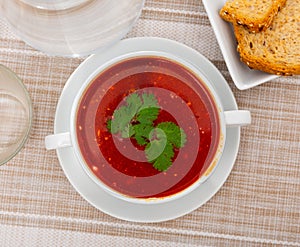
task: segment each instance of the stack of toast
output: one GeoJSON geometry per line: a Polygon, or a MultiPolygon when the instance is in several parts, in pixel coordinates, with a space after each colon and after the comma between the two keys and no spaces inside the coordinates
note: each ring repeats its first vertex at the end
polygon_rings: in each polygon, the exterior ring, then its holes
{"type": "Polygon", "coordinates": [[[291,75],[300,74],[300,0],[228,0],[220,11],[220,16],[225,20],[232,23],[237,42],[237,49],[240,55],[241,60],[251,68],[279,75],[291,75]]]}

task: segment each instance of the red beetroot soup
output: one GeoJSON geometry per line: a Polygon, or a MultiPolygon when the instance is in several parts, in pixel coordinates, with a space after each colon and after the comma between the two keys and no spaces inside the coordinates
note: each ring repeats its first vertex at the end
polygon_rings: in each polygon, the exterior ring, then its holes
{"type": "MultiPolygon", "coordinates": [[[[127,196],[139,198],[164,197],[176,194],[193,184],[207,169],[211,162],[218,147],[220,136],[220,125],[216,108],[210,94],[199,77],[182,65],[166,58],[153,56],[130,58],[113,65],[101,73],[92,81],[83,94],[77,111],[76,124],[77,137],[82,156],[90,170],[105,184],[114,190],[127,196]],[[116,143],[116,139],[120,140],[120,145],[124,145],[125,151],[127,142],[112,135],[107,127],[107,122],[113,115],[115,111],[128,95],[135,93],[141,94],[145,92],[156,96],[160,109],[155,124],[168,121],[175,123],[183,129],[186,135],[186,143],[182,148],[174,150],[175,154],[172,165],[168,170],[161,172],[157,170],[146,160],[127,157],[116,143]]],[[[138,155],[143,155],[143,149],[131,140],[130,144],[140,151],[138,155]]]]}

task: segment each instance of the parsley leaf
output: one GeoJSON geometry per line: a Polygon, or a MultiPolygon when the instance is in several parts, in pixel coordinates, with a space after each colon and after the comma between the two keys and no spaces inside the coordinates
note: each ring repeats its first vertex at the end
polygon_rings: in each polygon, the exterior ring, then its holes
{"type": "Polygon", "coordinates": [[[112,123],[112,119],[108,119],[106,123],[107,129],[108,129],[111,134],[112,132],[112,126],[111,128],[112,123]]]}
{"type": "Polygon", "coordinates": [[[133,93],[126,97],[126,105],[121,106],[117,109],[115,110],[110,123],[109,129],[112,134],[116,134],[121,133],[122,138],[127,138],[131,136],[130,133],[131,122],[132,120],[139,110],[143,103],[142,102],[139,95],[135,93],[133,93]]]}
{"type": "Polygon", "coordinates": [[[154,168],[155,168],[160,171],[166,171],[172,164],[172,158],[174,157],[174,153],[173,146],[168,142],[166,142],[164,146],[162,140],[157,140],[150,142],[152,143],[148,145],[145,150],[146,156],[149,162],[153,164],[154,168]],[[152,156],[156,157],[159,152],[161,154],[160,155],[154,159],[152,159],[152,156]]]}
{"type": "Polygon", "coordinates": [[[184,146],[186,142],[186,135],[182,129],[173,122],[162,122],[157,125],[155,130],[151,132],[149,137],[151,141],[146,147],[145,151],[147,160],[152,163],[155,168],[160,171],[164,171],[168,169],[172,164],[172,160],[175,154],[174,148],[179,148],[184,146]]]}
{"type": "Polygon", "coordinates": [[[131,93],[133,94],[128,95],[126,99],[127,105],[127,106],[129,112],[132,116],[133,117],[138,111],[143,104],[143,102],[141,100],[140,96],[136,93],[131,93]]]}
{"type": "Polygon", "coordinates": [[[186,142],[186,135],[185,133],[179,126],[172,122],[163,122],[157,125],[157,127],[163,131],[167,137],[168,142],[170,142],[174,147],[179,148],[184,146],[186,142]]]}
{"type": "Polygon", "coordinates": [[[142,93],[143,107],[144,108],[152,108],[154,107],[159,108],[159,106],[156,97],[155,99],[155,95],[153,94],[144,93],[143,95],[142,93]]]}
{"type": "Polygon", "coordinates": [[[136,118],[137,121],[143,124],[147,124],[152,125],[155,120],[157,119],[159,112],[159,108],[155,107],[147,107],[149,108],[145,108],[139,111],[136,118]]]}
{"type": "Polygon", "coordinates": [[[145,155],[149,163],[152,163],[155,168],[160,171],[166,171],[172,164],[175,153],[175,148],[180,148],[184,146],[187,141],[185,131],[173,122],[163,122],[154,127],[154,122],[158,117],[160,110],[160,108],[154,94],[146,93],[141,94],[133,93],[125,98],[125,104],[116,109],[111,119],[108,119],[106,124],[109,131],[113,134],[119,134],[123,138],[134,138],[139,146],[145,146],[145,155]]]}
{"type": "Polygon", "coordinates": [[[143,146],[148,144],[149,142],[149,136],[151,132],[154,128],[154,126],[153,125],[143,124],[137,124],[132,127],[134,135],[134,137],[139,145],[143,146]]]}

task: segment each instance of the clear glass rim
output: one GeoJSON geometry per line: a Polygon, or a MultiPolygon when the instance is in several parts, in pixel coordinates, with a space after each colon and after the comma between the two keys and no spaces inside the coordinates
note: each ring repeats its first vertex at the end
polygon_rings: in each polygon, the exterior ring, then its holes
{"type": "Polygon", "coordinates": [[[61,10],[65,10],[77,7],[78,6],[83,5],[92,1],[94,0],[54,0],[56,1],[50,0],[20,0],[22,3],[27,5],[33,8],[42,9],[52,11],[50,10],[56,11],[61,10]]]}

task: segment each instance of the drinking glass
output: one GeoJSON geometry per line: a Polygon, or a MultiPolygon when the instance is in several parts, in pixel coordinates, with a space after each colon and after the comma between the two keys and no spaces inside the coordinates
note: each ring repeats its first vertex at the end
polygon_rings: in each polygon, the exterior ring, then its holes
{"type": "Polygon", "coordinates": [[[50,55],[77,56],[84,56],[109,47],[124,37],[131,28],[139,16],[145,0],[0,0],[0,10],[3,16],[18,36],[32,46],[50,55]]]}
{"type": "Polygon", "coordinates": [[[0,165],[1,165],[7,162],[17,154],[23,146],[28,138],[32,122],[32,105],[30,97],[28,92],[21,80],[15,73],[6,67],[0,64],[0,165]]]}

